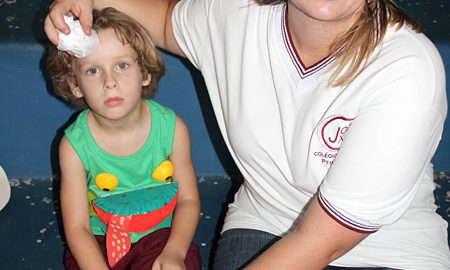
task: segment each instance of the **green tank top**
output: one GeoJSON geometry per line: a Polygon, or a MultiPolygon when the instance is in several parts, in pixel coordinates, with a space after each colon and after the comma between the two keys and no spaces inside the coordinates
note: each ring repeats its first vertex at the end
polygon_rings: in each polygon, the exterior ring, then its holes
{"type": "MultiPolygon", "coordinates": [[[[172,110],[157,103],[151,100],[146,100],[151,112],[151,129],[145,145],[135,153],[129,156],[115,156],[108,153],[101,148],[95,141],[89,129],[87,121],[87,117],[90,111],[89,109],[84,110],[80,113],[75,121],[65,130],[65,134],[71,144],[78,155],[86,171],[88,191],[91,205],[92,196],[97,197],[109,194],[114,194],[153,186],[163,184],[151,178],[152,173],[161,162],[168,159],[172,151],[175,128],[175,114],[172,110]],[[95,184],[95,177],[101,173],[110,173],[117,177],[119,183],[113,191],[105,191],[98,188],[95,184]]],[[[95,212],[91,210],[90,215],[91,228],[94,235],[106,235],[106,225],[96,216],[95,212]]],[[[137,242],[139,239],[153,231],[162,228],[170,227],[172,218],[172,214],[158,225],[149,231],[142,233],[130,233],[132,243],[137,242]]]]}

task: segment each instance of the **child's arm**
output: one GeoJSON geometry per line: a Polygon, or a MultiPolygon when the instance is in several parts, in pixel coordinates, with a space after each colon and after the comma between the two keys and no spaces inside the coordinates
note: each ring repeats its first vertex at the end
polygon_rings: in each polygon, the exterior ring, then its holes
{"type": "Polygon", "coordinates": [[[199,219],[200,207],[200,203],[197,185],[197,181],[193,164],[191,157],[191,148],[188,128],[182,119],[177,116],[173,149],[170,159],[174,166],[174,172],[173,179],[179,183],[179,196],[172,222],[171,232],[167,243],[162,252],[155,262],[152,269],[161,269],[163,265],[170,266],[176,266],[181,269],[185,269],[184,260],[196,230],[199,219]]]}
{"type": "Polygon", "coordinates": [[[80,267],[80,269],[108,269],[108,267],[97,242],[91,231],[89,217],[89,209],[86,182],[86,173],[81,161],[67,138],[64,136],[61,141],[59,149],[59,156],[61,172],[61,187],[60,198],[62,215],[65,234],[69,249],[80,267]]]}

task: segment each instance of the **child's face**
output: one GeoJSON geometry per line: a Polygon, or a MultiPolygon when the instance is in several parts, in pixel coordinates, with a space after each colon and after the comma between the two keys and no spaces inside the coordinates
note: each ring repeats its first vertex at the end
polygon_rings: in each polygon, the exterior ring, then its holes
{"type": "Polygon", "coordinates": [[[149,75],[144,78],[140,67],[137,60],[137,54],[132,47],[128,44],[123,45],[116,35],[113,29],[105,29],[98,32],[100,44],[98,48],[88,57],[79,59],[74,59],[72,63],[72,68],[76,77],[76,83],[71,83],[73,94],[79,98],[84,97],[85,100],[92,112],[107,119],[120,119],[128,115],[140,105],[141,97],[142,87],[149,85],[151,79],[149,75]]]}

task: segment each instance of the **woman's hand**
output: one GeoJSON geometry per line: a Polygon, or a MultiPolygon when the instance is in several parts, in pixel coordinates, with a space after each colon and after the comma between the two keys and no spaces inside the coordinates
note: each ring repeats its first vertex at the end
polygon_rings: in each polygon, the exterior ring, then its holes
{"type": "Polygon", "coordinates": [[[58,45],[58,30],[65,34],[69,34],[70,30],[68,26],[65,22],[63,17],[64,15],[77,17],[79,20],[84,32],[88,35],[92,34],[91,33],[92,19],[92,13],[94,6],[94,0],[56,0],[49,6],[49,12],[45,19],[44,24],[44,29],[46,34],[48,38],[53,44],[58,45]]]}
{"type": "Polygon", "coordinates": [[[163,250],[163,251],[157,258],[153,264],[152,269],[150,270],[185,270],[186,268],[184,261],[184,259],[182,256],[175,252],[167,251],[163,250]]]}
{"type": "Polygon", "coordinates": [[[170,52],[184,57],[183,53],[176,42],[171,23],[173,9],[179,0],[160,0],[156,1],[140,0],[134,0],[131,5],[129,0],[117,0],[113,1],[107,0],[55,0],[49,8],[49,12],[44,21],[44,30],[49,40],[56,45],[58,44],[58,31],[69,35],[70,30],[63,17],[65,15],[78,17],[84,32],[90,36],[93,17],[92,12],[94,8],[100,10],[107,7],[112,7],[128,15],[136,20],[147,30],[156,46],[164,49],[170,52]]]}

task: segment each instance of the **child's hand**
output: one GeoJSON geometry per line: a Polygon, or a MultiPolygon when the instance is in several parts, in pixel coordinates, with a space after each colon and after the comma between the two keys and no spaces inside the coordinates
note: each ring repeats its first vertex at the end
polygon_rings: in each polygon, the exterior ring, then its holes
{"type": "Polygon", "coordinates": [[[152,269],[150,270],[186,270],[186,267],[184,262],[184,258],[177,253],[176,252],[164,251],[163,249],[163,251],[157,258],[153,264],[152,269]]]}

